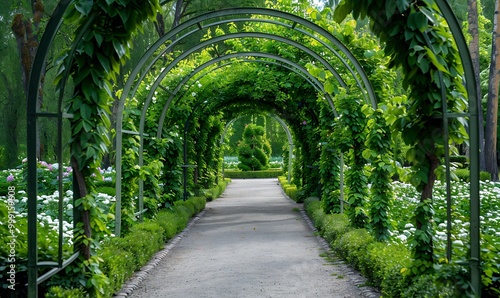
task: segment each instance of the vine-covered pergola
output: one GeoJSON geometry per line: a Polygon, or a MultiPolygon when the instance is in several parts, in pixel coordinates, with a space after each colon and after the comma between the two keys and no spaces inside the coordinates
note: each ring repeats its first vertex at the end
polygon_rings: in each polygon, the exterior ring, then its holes
{"type": "MultiPolygon", "coordinates": [[[[141,58],[134,66],[120,90],[116,119],[115,161],[116,171],[116,188],[115,235],[121,235],[123,135],[138,135],[139,141],[138,166],[143,166],[147,119],[156,121],[156,138],[161,139],[168,123],[166,119],[170,109],[184,102],[194,82],[215,73],[224,81],[223,70],[237,64],[250,64],[273,65],[282,71],[295,74],[308,84],[327,108],[333,124],[342,116],[343,108],[336,105],[336,97],[357,97],[373,109],[377,109],[376,93],[362,64],[348,48],[328,30],[299,16],[278,10],[261,8],[238,8],[210,12],[197,16],[174,28],[148,47],[141,58]],[[305,58],[300,60],[263,49],[245,50],[227,53],[217,51],[217,45],[234,40],[268,40],[283,48],[291,48],[305,58]],[[136,131],[123,128],[127,102],[138,96],[138,88],[148,86],[136,131]],[[191,71],[178,80],[174,88],[166,88],[164,84],[172,70],[202,52],[213,52],[212,57],[206,57],[191,71]],[[180,53],[174,47],[201,32],[207,37],[180,53]],[[157,109],[161,110],[159,117],[149,113],[155,103],[155,93],[162,89],[169,96],[157,109]],[[265,24],[286,33],[245,30],[243,24],[265,24]],[[332,79],[328,80],[307,67],[311,64],[332,79]],[[220,26],[233,27],[233,32],[221,32],[216,30],[220,26]],[[309,46],[310,41],[317,43],[316,47],[309,46]]],[[[105,134],[110,130],[108,101],[112,96],[111,82],[116,82],[120,66],[127,57],[126,47],[135,28],[152,16],[161,4],[154,1],[128,1],[127,7],[114,3],[104,7],[63,0],[54,11],[39,46],[30,79],[27,110],[28,160],[28,287],[30,297],[37,297],[37,286],[82,256],[88,260],[90,256],[90,243],[83,241],[77,246],[73,255],[67,259],[63,258],[62,246],[63,238],[60,232],[58,262],[39,262],[37,255],[37,183],[36,134],[39,121],[45,118],[56,118],[58,123],[58,164],[63,165],[63,123],[69,122],[71,133],[71,160],[74,171],[74,188],[75,200],[84,200],[91,195],[92,188],[87,179],[95,172],[106,146],[105,134]],[[39,112],[36,104],[47,58],[53,41],[64,24],[64,14],[68,19],[76,20],[78,27],[71,47],[62,57],[58,75],[58,110],[53,113],[39,112]],[[95,30],[104,23],[123,22],[117,31],[95,30]],[[54,268],[42,276],[36,276],[40,265],[54,268]],[[71,97],[65,89],[71,77],[75,86],[71,97]],[[88,56],[82,59],[82,52],[88,51],[88,56]],[[95,43],[95,47],[88,47],[90,41],[95,43]],[[128,18],[122,15],[127,10],[128,18]]],[[[467,46],[459,25],[446,1],[436,0],[435,5],[429,0],[429,7],[438,9],[452,34],[461,61],[454,62],[462,65],[467,94],[468,110],[462,113],[450,108],[449,75],[452,71],[439,60],[440,50],[434,47],[427,25],[413,9],[406,24],[422,34],[421,46],[424,54],[436,60],[426,67],[434,69],[436,84],[440,86],[439,98],[441,113],[434,118],[442,124],[448,191],[448,230],[450,230],[451,212],[449,155],[448,151],[449,123],[459,118],[467,118],[470,150],[470,255],[471,283],[477,294],[480,290],[479,175],[477,95],[473,71],[467,46]]],[[[386,43],[396,42],[400,36],[390,35],[391,26],[384,29],[371,5],[384,6],[384,14],[402,9],[398,1],[383,1],[379,4],[368,4],[372,1],[345,1],[337,8],[336,17],[341,19],[348,13],[372,19],[374,32],[386,43]]],[[[245,99],[218,100],[201,98],[193,102],[188,119],[202,116],[200,109],[206,113],[227,112],[227,124],[246,112],[237,110],[245,106],[245,99]]],[[[262,111],[274,116],[288,133],[290,154],[293,146],[306,146],[291,139],[293,134],[300,133],[290,122],[288,115],[293,107],[281,107],[271,101],[262,103],[262,111]]],[[[75,222],[84,222],[79,237],[89,240],[93,237],[87,226],[91,212],[83,203],[81,208],[75,208],[75,222]]],[[[138,212],[143,213],[143,179],[139,179],[138,212]]],[[[185,188],[189,163],[184,149],[183,163],[185,188]]],[[[63,207],[63,188],[61,180],[59,186],[61,218],[63,207]]],[[[430,14],[429,19],[438,30],[439,21],[430,14]]],[[[448,237],[448,258],[451,259],[451,242],[448,237]]],[[[312,120],[322,112],[310,111],[312,120]]],[[[184,133],[188,132],[189,121],[185,121],[184,133]]],[[[407,74],[407,82],[411,83],[411,74],[407,74]]],[[[434,13],[430,8],[421,11],[434,13]]],[[[186,147],[187,136],[183,140],[186,147]]]]}

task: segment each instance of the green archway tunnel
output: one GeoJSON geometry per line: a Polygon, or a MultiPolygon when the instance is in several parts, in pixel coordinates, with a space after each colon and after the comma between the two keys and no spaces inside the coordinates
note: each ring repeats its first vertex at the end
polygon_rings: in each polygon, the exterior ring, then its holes
{"type": "MultiPolygon", "coordinates": [[[[37,194],[36,185],[37,177],[36,172],[35,145],[37,120],[46,117],[57,117],[61,123],[65,117],[72,117],[63,111],[64,92],[60,93],[59,112],[49,115],[36,111],[36,101],[42,70],[45,64],[46,54],[53,39],[61,25],[62,15],[71,2],[62,1],[58,7],[47,27],[47,31],[42,40],[33,69],[28,97],[28,162],[29,232],[28,274],[30,293],[36,295],[37,284],[47,279],[49,276],[37,277],[38,261],[36,251],[37,242],[36,235],[36,200],[37,194]]],[[[477,111],[475,99],[474,84],[468,83],[474,81],[469,58],[465,42],[451,11],[445,1],[436,2],[449,24],[457,43],[464,67],[469,97],[469,123],[471,143],[471,253],[472,283],[475,288],[479,290],[479,219],[479,198],[477,180],[478,174],[477,139],[477,111]]],[[[321,33],[323,37],[331,35],[324,29],[308,21],[293,15],[268,9],[237,9],[211,13],[194,18],[186,23],[186,27],[181,26],[170,32],[156,44],[160,46],[183,30],[190,26],[202,28],[201,22],[212,17],[253,14],[258,15],[265,15],[284,19],[291,22],[287,25],[290,30],[295,30],[299,24],[310,30],[321,33]]],[[[350,52],[340,42],[329,40],[336,45],[358,72],[354,77],[361,94],[367,94],[371,103],[375,103],[373,91],[370,86],[368,76],[363,72],[363,68],[350,52]],[[357,79],[358,75],[362,80],[357,79]]],[[[125,85],[118,116],[121,117],[125,100],[129,95],[128,93],[135,83],[136,90],[142,82],[142,78],[137,81],[136,77],[141,71],[142,67],[153,55],[157,48],[151,47],[143,57],[125,85]]],[[[97,15],[91,15],[84,28],[77,37],[77,42],[91,26],[93,19],[97,15]]],[[[76,258],[74,257],[64,261],[61,258],[54,271],[59,271],[76,258]]],[[[118,120],[117,139],[121,137],[121,119],[118,120]]],[[[248,33],[234,34],[234,37],[242,38],[253,35],[248,33]]],[[[256,33],[253,37],[271,37],[265,33],[256,33]]],[[[303,46],[291,43],[295,47],[306,50],[303,46]]],[[[240,21],[252,21],[251,19],[239,17],[240,21]]],[[[330,72],[335,76],[336,70],[331,67],[330,72]]],[[[75,54],[76,44],[69,53],[75,54]]],[[[238,21],[238,17],[224,22],[238,21]]],[[[272,37],[283,42],[283,37],[272,37]]],[[[225,39],[221,37],[214,40],[218,42],[225,39]]],[[[69,77],[69,66],[65,78],[69,77]]],[[[320,56],[316,56],[316,60],[322,60],[320,56]]],[[[142,73],[147,73],[151,67],[149,68],[142,73]]],[[[339,74],[337,80],[342,81],[339,74]]]]}

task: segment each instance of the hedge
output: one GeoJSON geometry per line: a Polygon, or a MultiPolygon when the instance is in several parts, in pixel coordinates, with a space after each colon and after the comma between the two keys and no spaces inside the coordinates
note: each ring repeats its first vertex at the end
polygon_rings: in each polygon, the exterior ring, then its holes
{"type": "Polygon", "coordinates": [[[224,174],[225,178],[237,179],[266,178],[276,178],[283,175],[283,170],[281,169],[268,169],[270,170],[256,171],[249,171],[229,170],[225,170],[224,174]]]}
{"type": "Polygon", "coordinates": [[[366,229],[355,229],[349,225],[347,216],[343,214],[328,214],[324,213],[319,199],[311,197],[305,200],[304,205],[306,212],[313,222],[319,233],[330,245],[333,251],[362,273],[368,279],[369,284],[380,289],[383,297],[454,297],[453,284],[437,285],[437,276],[420,276],[412,280],[403,275],[404,268],[408,268],[411,261],[411,254],[404,244],[396,243],[377,242],[366,229]]]}
{"type": "MultiPolygon", "coordinates": [[[[112,297],[133,274],[150,260],[155,253],[163,248],[166,241],[172,238],[186,227],[191,217],[200,212],[205,208],[207,198],[203,196],[192,197],[185,201],[177,201],[169,208],[163,209],[157,213],[154,219],[150,219],[144,222],[133,225],[128,234],[123,237],[117,238],[110,238],[103,243],[97,254],[102,258],[103,262],[100,268],[109,279],[109,283],[105,288],[104,297],[112,297]]],[[[48,289],[46,297],[73,297],[78,298],[87,296],[83,289],[65,289],[59,286],[54,286],[48,289]]],[[[220,195],[225,189],[230,180],[226,179],[210,189],[211,194],[216,194],[220,195]]]]}

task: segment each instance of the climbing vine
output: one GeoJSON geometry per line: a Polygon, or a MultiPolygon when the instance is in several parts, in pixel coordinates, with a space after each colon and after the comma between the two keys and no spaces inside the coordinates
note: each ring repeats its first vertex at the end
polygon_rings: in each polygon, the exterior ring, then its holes
{"type": "MultiPolygon", "coordinates": [[[[432,273],[434,264],[431,233],[432,208],[432,190],[436,176],[435,171],[443,154],[444,137],[442,121],[443,111],[441,91],[445,88],[448,112],[462,113],[466,108],[465,90],[462,82],[463,72],[458,52],[454,43],[451,31],[447,30],[447,26],[434,0],[423,0],[410,2],[389,0],[383,1],[364,1],[343,0],[337,8],[334,16],[337,22],[342,22],[351,11],[355,19],[369,17],[371,29],[384,44],[385,55],[391,57],[390,66],[401,67],[404,74],[403,85],[410,88],[406,113],[392,117],[390,124],[392,129],[401,131],[405,143],[411,146],[406,158],[412,163],[412,173],[411,182],[421,193],[421,211],[416,218],[416,235],[428,235],[424,237],[415,237],[412,244],[416,270],[412,270],[414,274],[432,273]]],[[[466,137],[463,119],[458,118],[449,121],[450,140],[460,144],[466,137]]]]}
{"type": "Polygon", "coordinates": [[[391,227],[389,216],[392,198],[391,176],[394,170],[391,156],[389,152],[391,144],[391,134],[385,120],[384,113],[381,109],[373,110],[365,105],[362,110],[369,118],[367,125],[368,127],[368,133],[366,141],[366,148],[363,153],[363,157],[370,162],[372,168],[369,178],[371,185],[370,189],[371,193],[369,212],[369,226],[377,240],[381,241],[385,241],[389,240],[391,227]]]}
{"type": "Polygon", "coordinates": [[[70,50],[64,51],[58,61],[64,61],[59,71],[58,82],[62,82],[66,71],[70,72],[74,85],[73,97],[67,103],[67,112],[73,115],[71,119],[71,138],[70,142],[73,172],[78,182],[79,192],[78,206],[82,213],[82,222],[77,225],[75,232],[75,241],[81,248],[85,275],[87,279],[85,286],[93,291],[94,295],[100,296],[103,292],[103,288],[106,278],[99,269],[100,259],[93,256],[99,240],[95,235],[106,229],[99,223],[101,210],[93,204],[95,196],[95,186],[91,175],[100,176],[99,167],[103,156],[110,144],[109,135],[110,123],[113,83],[120,71],[120,67],[128,57],[132,34],[139,28],[143,20],[154,17],[159,8],[158,0],[151,0],[146,2],[134,0],[125,1],[103,0],[94,1],[75,1],[67,11],[65,20],[78,26],[77,33],[82,32],[82,37],[75,41],[75,52],[70,56],[70,50]],[[92,19],[92,28],[85,29],[86,23],[92,19]]]}
{"type": "Polygon", "coordinates": [[[366,199],[368,197],[367,184],[367,179],[364,170],[366,160],[363,156],[365,145],[367,119],[361,110],[361,102],[358,95],[354,93],[348,94],[345,90],[341,90],[336,99],[336,106],[340,116],[334,128],[333,137],[337,146],[346,156],[347,161],[351,165],[346,174],[345,180],[347,187],[347,196],[348,208],[346,210],[352,225],[358,228],[366,227],[367,220],[366,199]]]}

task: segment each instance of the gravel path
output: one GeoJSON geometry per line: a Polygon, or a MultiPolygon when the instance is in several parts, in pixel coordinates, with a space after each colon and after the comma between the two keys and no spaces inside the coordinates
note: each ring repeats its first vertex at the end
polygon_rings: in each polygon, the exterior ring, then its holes
{"type": "Polygon", "coordinates": [[[353,281],[352,274],[344,264],[332,263],[319,255],[326,250],[314,234],[300,211],[302,206],[286,198],[280,188],[276,179],[249,179],[247,180],[233,180],[220,198],[207,204],[204,214],[196,219],[186,232],[177,237],[144,268],[142,273],[138,273],[116,296],[121,297],[232,297],[377,297],[367,292],[367,288],[358,288],[353,281]]]}

